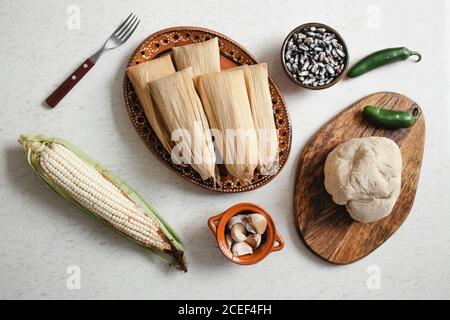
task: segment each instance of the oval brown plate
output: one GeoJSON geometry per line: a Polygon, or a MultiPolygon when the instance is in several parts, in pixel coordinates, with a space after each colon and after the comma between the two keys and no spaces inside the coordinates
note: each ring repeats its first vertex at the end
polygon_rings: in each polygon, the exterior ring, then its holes
{"type": "MultiPolygon", "coordinates": [[[[221,185],[215,187],[212,180],[203,181],[197,172],[189,166],[181,166],[172,163],[170,155],[158,140],[145,116],[134,89],[126,74],[125,75],[123,86],[125,103],[129,116],[138,134],[148,147],[162,163],[173,170],[186,179],[197,185],[210,190],[227,193],[248,191],[256,189],[270,182],[281,170],[287,161],[290,151],[292,135],[290,119],[282,95],[273,80],[269,76],[269,85],[272,98],[275,121],[278,130],[279,146],[279,161],[280,165],[276,173],[270,176],[259,175],[256,171],[251,183],[244,186],[239,180],[227,174],[221,166],[221,185]]],[[[236,42],[217,32],[199,27],[175,27],[162,30],[151,35],[144,40],[134,52],[127,65],[130,66],[153,59],[163,54],[170,52],[172,47],[198,42],[202,42],[214,37],[218,37],[219,41],[221,57],[221,68],[226,69],[245,64],[257,64],[255,58],[236,42]]]]}
{"type": "Polygon", "coordinates": [[[386,241],[401,225],[407,217],[412,207],[419,179],[424,147],[425,123],[423,113],[411,128],[392,130],[387,130],[374,127],[363,116],[363,108],[368,104],[390,109],[410,111],[419,106],[409,98],[399,94],[387,92],[380,92],[365,97],[344,110],[324,125],[308,143],[303,150],[299,161],[295,191],[294,210],[297,227],[304,242],[309,249],[322,258],[330,262],[338,264],[347,264],[360,259],[371,253],[386,241]],[[383,136],[394,140],[400,147],[403,163],[401,189],[400,195],[390,215],[374,223],[364,224],[354,221],[347,212],[345,206],[336,205],[325,189],[323,168],[327,155],[339,144],[353,137],[383,136]]]}

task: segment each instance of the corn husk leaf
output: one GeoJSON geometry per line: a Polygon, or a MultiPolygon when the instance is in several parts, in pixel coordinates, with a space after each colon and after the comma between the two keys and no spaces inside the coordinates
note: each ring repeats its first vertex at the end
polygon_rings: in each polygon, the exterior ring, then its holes
{"type": "Polygon", "coordinates": [[[238,67],[244,71],[245,80],[251,108],[254,125],[258,136],[258,169],[261,174],[265,175],[269,175],[274,173],[278,167],[278,136],[273,113],[272,102],[268,79],[268,71],[266,63],[251,65],[245,65],[238,67]]]}
{"type": "Polygon", "coordinates": [[[220,72],[220,55],[218,37],[206,41],[172,48],[174,59],[178,70],[182,70],[190,66],[193,68],[194,76],[214,72],[220,72]]]}
{"type": "Polygon", "coordinates": [[[176,72],[171,59],[170,55],[165,55],[165,56],[142,63],[128,68],[127,71],[127,75],[132,83],[145,114],[151,126],[157,137],[167,151],[170,152],[171,148],[170,131],[168,131],[163,122],[162,117],[156,109],[147,88],[147,84],[150,82],[176,72]]]}
{"type": "Polygon", "coordinates": [[[183,245],[180,239],[170,226],[165,222],[155,209],[128,185],[100,164],[68,142],[58,138],[51,138],[41,135],[29,136],[25,135],[21,135],[19,141],[26,150],[28,162],[37,175],[54,191],[74,204],[85,212],[94,217],[120,234],[142,247],[154,253],[157,257],[183,271],[187,271],[183,245]],[[99,217],[80,203],[69,194],[57,185],[48,177],[39,164],[39,153],[32,150],[34,142],[43,145],[54,144],[54,143],[62,145],[74,153],[81,159],[98,170],[102,175],[123,192],[123,194],[140,206],[148,215],[158,222],[161,230],[171,245],[172,249],[168,252],[162,252],[143,245],[130,238],[99,217]]]}
{"type": "Polygon", "coordinates": [[[171,152],[173,161],[177,163],[185,163],[189,164],[199,173],[203,180],[211,178],[215,180],[215,155],[209,125],[200,100],[194,86],[192,66],[183,70],[149,83],[149,89],[158,109],[163,116],[163,120],[174,138],[174,133],[179,142],[171,152]],[[182,151],[182,156],[179,160],[179,152],[182,151]]]}
{"type": "Polygon", "coordinates": [[[253,122],[250,105],[247,93],[243,70],[233,70],[231,71],[212,73],[199,76],[196,80],[200,96],[211,128],[218,130],[212,134],[215,136],[215,143],[218,148],[224,162],[227,170],[230,174],[246,183],[250,182],[253,176],[256,167],[258,163],[258,155],[257,138],[253,122]]]}

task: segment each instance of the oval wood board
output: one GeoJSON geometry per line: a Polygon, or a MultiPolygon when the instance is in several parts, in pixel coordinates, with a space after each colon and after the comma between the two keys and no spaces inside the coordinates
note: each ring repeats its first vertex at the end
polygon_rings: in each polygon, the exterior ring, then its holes
{"type": "MultiPolygon", "coordinates": [[[[137,132],[147,146],[162,163],[189,181],[204,188],[214,191],[227,193],[248,191],[256,189],[268,183],[279,173],[286,163],[290,152],[292,135],[290,119],[284,100],[275,82],[269,76],[269,86],[272,99],[274,119],[278,134],[279,146],[279,168],[273,175],[261,175],[256,170],[251,183],[245,184],[228,174],[223,165],[219,165],[221,185],[215,186],[212,179],[204,181],[196,171],[190,166],[183,166],[174,164],[169,153],[165,150],[154,133],[143,111],[131,82],[125,73],[123,86],[125,103],[129,116],[137,132]]],[[[206,41],[214,37],[219,38],[220,60],[222,70],[245,64],[257,64],[256,59],[241,46],[231,39],[215,31],[204,28],[183,26],[170,28],[159,31],[147,37],[136,49],[128,62],[128,66],[130,66],[154,59],[171,52],[172,47],[206,41]]]]}
{"type": "Polygon", "coordinates": [[[294,204],[295,217],[298,230],[304,242],[309,249],[322,258],[332,263],[339,264],[348,264],[364,257],[376,249],[388,239],[400,226],[404,222],[412,207],[418,183],[424,148],[425,124],[423,113],[412,128],[389,130],[377,128],[364,119],[362,111],[366,105],[374,105],[385,108],[411,111],[418,105],[413,101],[405,96],[396,93],[380,92],[365,97],[344,110],[328,122],[312,137],[303,150],[298,164],[294,204]],[[374,223],[364,224],[354,221],[347,212],[345,206],[341,206],[334,203],[324,187],[324,165],[327,155],[339,144],[354,137],[381,136],[393,139],[399,146],[401,151],[403,164],[401,190],[400,195],[390,215],[374,223]]]}

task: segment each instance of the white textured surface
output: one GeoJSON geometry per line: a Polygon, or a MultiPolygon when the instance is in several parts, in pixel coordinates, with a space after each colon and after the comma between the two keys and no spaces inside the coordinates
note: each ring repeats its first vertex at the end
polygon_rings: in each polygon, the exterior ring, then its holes
{"type": "Polygon", "coordinates": [[[444,1],[304,1],[177,1],[29,1],[0,2],[0,60],[1,132],[0,229],[0,298],[315,298],[450,298],[450,213],[449,110],[448,29],[445,23],[450,17],[444,1]],[[193,25],[209,27],[227,35],[243,45],[261,61],[267,61],[271,72],[285,96],[293,124],[294,137],[290,160],[282,172],[273,182],[259,190],[237,195],[220,195],[201,190],[180,178],[163,166],[146,148],[133,129],[124,107],[121,88],[125,64],[137,44],[148,35],[163,28],[176,25],[193,25]],[[333,266],[319,260],[304,247],[295,230],[292,210],[294,179],[297,158],[307,139],[330,117],[362,96],[381,90],[395,91],[410,96],[424,108],[427,124],[425,155],[417,197],[409,218],[394,236],[367,258],[348,266],[333,266]],[[47,189],[33,173],[16,141],[19,133],[41,133],[65,138],[117,173],[154,204],[185,241],[191,269],[187,274],[178,273],[149,258],[146,253],[87,216],[47,189]],[[353,61],[372,51],[386,47],[404,45],[422,52],[425,57],[421,63],[404,62],[351,81],[344,81],[323,92],[302,91],[288,81],[280,68],[279,51],[284,36],[298,24],[319,20],[334,27],[345,37],[353,61]],[[221,256],[206,225],[207,218],[240,201],[250,201],[260,204],[271,213],[287,243],[285,250],[273,254],[261,263],[250,268],[230,264],[221,256]],[[49,110],[40,105],[42,100],[77,65],[96,50],[115,27],[132,10],[143,20],[135,35],[122,47],[106,54],[92,70],[55,110],[49,110]],[[81,30],[69,30],[66,25],[67,7],[73,3],[81,8],[81,30]],[[66,286],[68,265],[78,265],[81,269],[81,290],[69,290],[66,286]],[[377,265],[381,272],[381,290],[368,289],[366,282],[369,276],[367,267],[377,265]],[[372,14],[379,10],[379,29],[373,28],[377,21],[372,14]]]}

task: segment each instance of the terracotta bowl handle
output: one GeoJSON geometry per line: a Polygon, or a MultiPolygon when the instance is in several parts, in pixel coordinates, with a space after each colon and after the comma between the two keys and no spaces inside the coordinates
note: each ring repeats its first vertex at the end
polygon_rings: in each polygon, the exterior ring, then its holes
{"type": "Polygon", "coordinates": [[[271,251],[279,251],[283,249],[285,245],[285,243],[281,236],[278,232],[276,232],[275,239],[275,243],[278,243],[273,246],[271,251]]]}
{"type": "Polygon", "coordinates": [[[217,228],[217,224],[216,224],[222,217],[225,213],[221,213],[221,214],[214,216],[208,219],[208,225],[214,235],[216,235],[217,228]]]}

